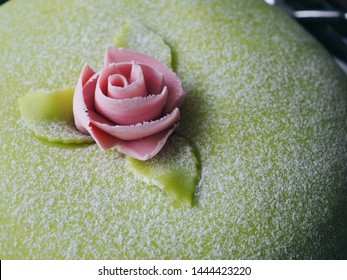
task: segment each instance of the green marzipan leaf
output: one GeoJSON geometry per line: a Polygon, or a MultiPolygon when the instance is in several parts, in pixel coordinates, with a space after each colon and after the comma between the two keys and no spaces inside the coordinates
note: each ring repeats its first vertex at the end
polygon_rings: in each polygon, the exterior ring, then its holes
{"type": "Polygon", "coordinates": [[[65,88],[67,89],[57,90],[49,93],[42,90],[27,93],[27,94],[18,100],[20,112],[26,126],[38,137],[52,142],[69,143],[73,144],[88,143],[94,142],[91,137],[82,134],[75,128],[73,114],[72,106],[74,90],[73,88],[65,88]]]}
{"type": "Polygon", "coordinates": [[[117,47],[121,47],[134,50],[140,51],[144,53],[157,59],[168,66],[168,67],[172,68],[172,64],[171,49],[164,41],[160,36],[150,30],[139,22],[134,22],[130,21],[123,25],[120,29],[115,39],[114,44],[117,47]]]}
{"type": "Polygon", "coordinates": [[[150,185],[154,185],[162,189],[177,200],[192,206],[197,184],[200,178],[201,169],[200,158],[197,151],[186,138],[176,135],[171,136],[161,152],[156,156],[150,160],[146,161],[140,161],[133,158],[128,158],[129,165],[140,178],[150,185]]]}

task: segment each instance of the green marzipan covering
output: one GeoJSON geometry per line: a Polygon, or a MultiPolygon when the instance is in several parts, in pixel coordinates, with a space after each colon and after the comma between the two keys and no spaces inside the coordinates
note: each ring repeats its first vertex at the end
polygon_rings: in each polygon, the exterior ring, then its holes
{"type": "Polygon", "coordinates": [[[285,258],[304,259],[347,258],[347,117],[346,106],[347,80],[345,75],[318,43],[288,17],[259,0],[189,1],[51,0],[15,0],[0,7],[0,100],[1,108],[0,141],[2,157],[0,161],[0,219],[1,227],[0,258],[47,259],[267,259],[285,258]],[[190,139],[200,153],[201,163],[201,178],[197,190],[194,208],[178,204],[161,190],[140,181],[133,173],[124,157],[112,151],[101,153],[96,144],[84,147],[43,143],[27,129],[21,120],[17,99],[30,91],[62,89],[75,84],[84,63],[89,63],[93,69],[101,69],[105,47],[114,43],[115,34],[121,26],[132,20],[140,22],[162,38],[171,47],[173,67],[189,93],[181,109],[182,115],[178,133],[190,139]]]}

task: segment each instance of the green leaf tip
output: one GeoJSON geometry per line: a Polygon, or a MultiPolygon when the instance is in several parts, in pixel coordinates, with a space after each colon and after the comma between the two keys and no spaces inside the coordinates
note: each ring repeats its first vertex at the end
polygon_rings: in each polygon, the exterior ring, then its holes
{"type": "Polygon", "coordinates": [[[154,185],[162,189],[167,193],[178,201],[188,205],[192,207],[194,204],[194,198],[197,186],[200,179],[201,167],[200,158],[197,151],[190,142],[190,141],[183,137],[173,134],[168,141],[161,152],[155,157],[147,161],[140,161],[132,158],[128,158],[128,162],[130,167],[139,178],[149,184],[154,185]]]}

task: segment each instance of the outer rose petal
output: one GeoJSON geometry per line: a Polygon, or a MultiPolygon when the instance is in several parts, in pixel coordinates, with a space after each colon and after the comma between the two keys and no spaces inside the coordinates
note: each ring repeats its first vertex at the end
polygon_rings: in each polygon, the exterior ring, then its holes
{"type": "Polygon", "coordinates": [[[90,134],[94,139],[99,147],[103,150],[111,149],[119,144],[121,140],[118,139],[108,134],[92,124],[91,122],[88,127],[89,129],[90,134]]]}
{"type": "Polygon", "coordinates": [[[142,139],[130,141],[123,141],[118,144],[118,150],[123,153],[135,158],[139,160],[147,160],[153,157],[158,154],[165,144],[170,135],[174,132],[175,126],[170,129],[165,130],[161,132],[142,139]]]}
{"type": "Polygon", "coordinates": [[[128,141],[118,139],[106,133],[97,127],[92,124],[90,125],[91,131],[91,136],[94,138],[101,149],[106,150],[111,148],[116,147],[118,151],[131,157],[135,158],[139,160],[147,160],[153,157],[158,154],[163,147],[167,141],[170,135],[175,131],[176,125],[170,128],[153,135],[141,139],[128,141]]]}
{"type": "Polygon", "coordinates": [[[73,111],[75,124],[78,130],[88,135],[89,131],[87,129],[89,123],[88,110],[93,108],[93,101],[96,83],[97,79],[91,79],[95,73],[87,64],[84,65],[77,84],[75,90],[73,101],[73,111]]]}
{"type": "Polygon", "coordinates": [[[155,69],[163,74],[165,79],[165,83],[168,88],[169,94],[167,103],[165,107],[164,114],[171,112],[175,107],[179,107],[183,101],[186,94],[183,89],[180,80],[176,74],[170,69],[165,65],[159,61],[147,55],[142,53],[121,48],[116,48],[112,46],[109,46],[106,52],[105,61],[105,67],[107,67],[110,63],[114,63],[134,61],[140,64],[147,65],[155,69]]]}
{"type": "Polygon", "coordinates": [[[123,126],[115,125],[102,117],[93,112],[90,113],[91,123],[105,132],[119,139],[124,140],[134,140],[144,138],[149,136],[160,132],[171,127],[176,123],[177,123],[180,117],[180,112],[178,108],[175,108],[171,113],[167,115],[160,119],[152,121],[129,126],[123,126]]]}

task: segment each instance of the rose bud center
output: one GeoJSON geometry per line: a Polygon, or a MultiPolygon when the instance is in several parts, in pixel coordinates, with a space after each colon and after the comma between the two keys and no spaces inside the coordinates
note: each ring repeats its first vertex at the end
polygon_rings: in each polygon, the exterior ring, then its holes
{"type": "Polygon", "coordinates": [[[118,74],[114,74],[114,75],[109,76],[108,80],[109,85],[112,86],[116,87],[123,88],[127,86],[128,86],[128,82],[126,78],[122,75],[118,74]]]}

